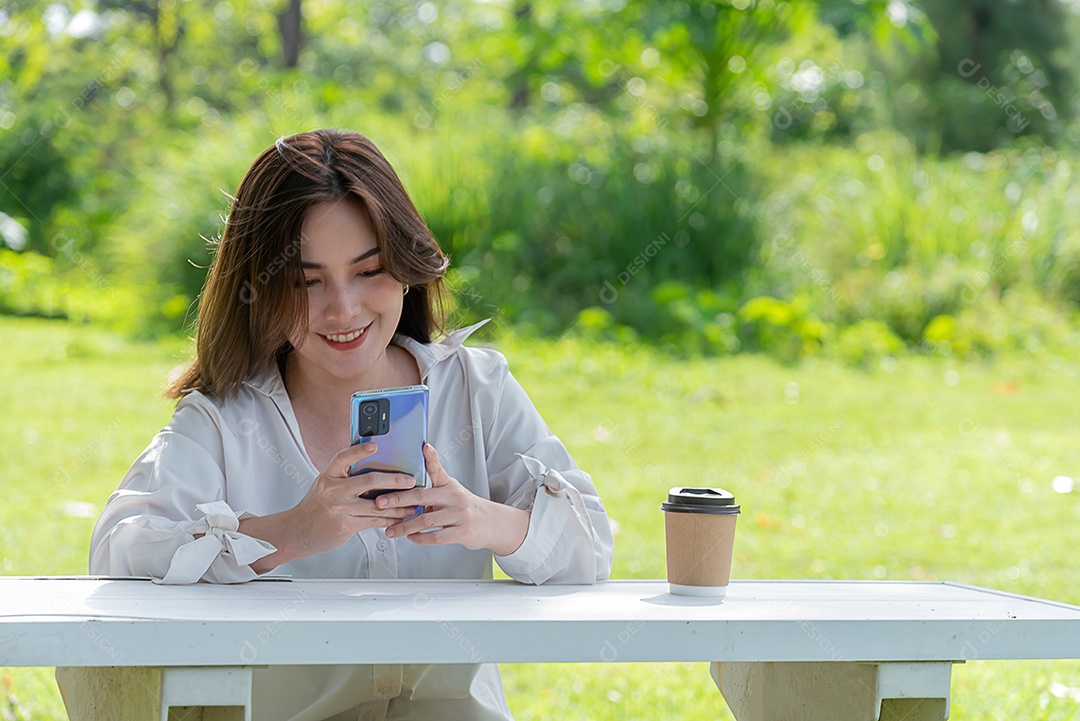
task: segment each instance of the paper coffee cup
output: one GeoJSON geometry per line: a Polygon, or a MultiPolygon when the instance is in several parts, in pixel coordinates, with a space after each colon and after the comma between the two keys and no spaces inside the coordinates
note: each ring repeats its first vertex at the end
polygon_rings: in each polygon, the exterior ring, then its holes
{"type": "Polygon", "coordinates": [[[731,492],[717,488],[691,488],[677,487],[670,489],[667,501],[662,504],[665,517],[666,536],[667,578],[671,594],[679,595],[724,597],[729,583],[736,523],[740,508],[731,492]]]}

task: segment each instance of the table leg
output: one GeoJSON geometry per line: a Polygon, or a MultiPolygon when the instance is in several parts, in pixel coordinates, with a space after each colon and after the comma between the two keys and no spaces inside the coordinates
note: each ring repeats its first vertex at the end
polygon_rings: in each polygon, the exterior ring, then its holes
{"type": "Polygon", "coordinates": [[[127,667],[57,667],[56,676],[70,721],[213,721],[251,721],[251,668],[244,667],[156,668],[127,667]]]}
{"type": "Polygon", "coordinates": [[[713,663],[710,668],[711,674],[737,721],[762,721],[780,719],[791,721],[940,721],[948,718],[951,662],[898,662],[864,663],[845,662],[793,663],[754,662],[750,663],[713,663]]]}

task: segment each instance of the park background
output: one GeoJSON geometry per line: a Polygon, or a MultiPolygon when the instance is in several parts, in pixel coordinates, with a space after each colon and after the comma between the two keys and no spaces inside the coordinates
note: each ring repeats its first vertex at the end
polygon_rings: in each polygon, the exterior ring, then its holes
{"type": "MultiPolygon", "coordinates": [[[[743,503],[734,574],[746,578],[955,580],[1080,604],[1080,506],[1072,484],[1080,469],[1077,381],[1080,376],[1080,120],[1077,102],[1080,7],[1060,0],[632,2],[621,0],[374,0],[364,4],[311,0],[6,1],[0,8],[0,424],[0,574],[83,574],[92,522],[124,472],[172,411],[160,395],[169,374],[190,357],[197,297],[232,193],[254,157],[280,136],[330,125],[369,134],[397,168],[422,215],[452,259],[453,326],[495,316],[480,340],[498,345],[552,427],[595,479],[616,523],[615,578],[663,577],[663,539],[659,503],[669,485],[706,483],[731,488],[743,503]]],[[[504,666],[510,704],[519,718],[729,718],[703,664],[504,666]]],[[[1080,719],[1080,662],[987,662],[965,647],[953,675],[953,719],[1080,719]]],[[[0,669],[0,719],[64,719],[49,669],[0,669]]]]}

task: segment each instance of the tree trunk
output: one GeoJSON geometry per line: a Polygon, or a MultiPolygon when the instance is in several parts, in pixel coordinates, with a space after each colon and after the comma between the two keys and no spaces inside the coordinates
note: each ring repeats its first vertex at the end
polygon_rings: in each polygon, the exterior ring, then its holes
{"type": "Polygon", "coordinates": [[[288,5],[284,11],[277,16],[278,24],[281,35],[283,52],[284,66],[289,69],[297,67],[302,38],[301,15],[301,0],[289,0],[288,5]]]}
{"type": "Polygon", "coordinates": [[[171,4],[163,7],[161,3],[155,3],[151,8],[150,14],[154,35],[160,86],[165,99],[166,113],[171,113],[175,104],[175,92],[172,81],[171,58],[179,46],[184,30],[177,11],[171,4]]]}
{"type": "MultiPolygon", "coordinates": [[[[510,109],[522,109],[527,107],[529,103],[529,81],[533,71],[535,56],[534,51],[530,50],[523,66],[509,78],[511,86],[510,109]]],[[[533,7],[531,0],[526,0],[516,5],[514,10],[515,30],[518,37],[526,37],[531,23],[531,14],[533,7]]]]}

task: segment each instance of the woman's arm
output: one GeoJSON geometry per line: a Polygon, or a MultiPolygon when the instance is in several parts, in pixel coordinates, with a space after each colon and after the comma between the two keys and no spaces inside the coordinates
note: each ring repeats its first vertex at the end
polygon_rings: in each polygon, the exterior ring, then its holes
{"type": "Polygon", "coordinates": [[[499,566],[511,577],[526,583],[592,583],[609,577],[613,553],[613,537],[604,505],[589,474],[579,468],[559,438],[553,435],[525,391],[510,372],[500,354],[501,387],[496,411],[486,441],[491,497],[509,506],[531,512],[527,537],[521,547],[511,554],[495,556],[499,566]]]}
{"type": "Polygon", "coordinates": [[[224,443],[215,409],[202,396],[182,400],[168,426],[158,433],[129,469],[117,491],[111,495],[94,529],[90,550],[90,573],[101,574],[147,576],[182,583],[204,580],[220,583],[237,583],[257,577],[249,564],[275,550],[270,544],[238,534],[239,514],[225,502],[224,443]]]}
{"type": "Polygon", "coordinates": [[[523,510],[482,498],[466,488],[456,479],[449,476],[440,462],[435,447],[425,443],[424,452],[428,475],[432,482],[431,488],[382,495],[376,501],[377,506],[386,509],[424,505],[426,512],[410,520],[392,526],[385,531],[388,537],[405,537],[419,545],[459,544],[472,550],[487,548],[497,555],[506,555],[514,552],[521,546],[527,535],[530,514],[523,510]]]}
{"type": "Polygon", "coordinates": [[[479,498],[450,477],[440,486],[435,475],[441,472],[436,455],[429,452],[428,467],[435,483],[432,489],[417,489],[384,496],[379,501],[390,507],[400,504],[434,506],[434,511],[387,529],[387,536],[405,536],[420,544],[459,543],[469,548],[490,548],[504,571],[517,580],[529,583],[591,583],[609,576],[613,543],[607,515],[590,477],[578,468],[558,438],[552,435],[520,384],[510,375],[504,356],[492,350],[464,348],[460,352],[472,396],[454,402],[467,403],[483,416],[482,433],[470,434],[486,461],[490,499],[479,498]],[[431,526],[442,530],[420,533],[431,526]]]}
{"type": "Polygon", "coordinates": [[[362,529],[389,525],[410,514],[400,509],[382,510],[359,495],[373,488],[410,487],[415,480],[402,474],[371,474],[361,477],[347,477],[348,466],[375,452],[371,446],[358,445],[341,450],[314,481],[301,501],[290,508],[284,492],[296,479],[284,482],[280,460],[254,446],[270,431],[267,424],[259,434],[232,434],[212,404],[200,395],[182,400],[170,424],[157,435],[129,471],[118,489],[110,498],[91,537],[91,573],[146,576],[162,579],[166,583],[193,583],[200,580],[219,583],[235,583],[250,580],[286,561],[332,550],[362,529]],[[259,496],[264,508],[285,507],[283,511],[256,516],[232,508],[226,489],[249,498],[259,496]]]}
{"type": "Polygon", "coordinates": [[[377,449],[376,443],[370,442],[342,449],[328,463],[325,471],[317,476],[302,500],[295,506],[285,511],[261,516],[251,516],[241,520],[239,530],[246,535],[261,539],[273,545],[275,551],[252,564],[252,570],[263,573],[289,561],[335,550],[357,533],[366,529],[387,527],[413,514],[413,508],[376,506],[375,501],[360,497],[375,489],[408,489],[415,485],[415,479],[407,474],[373,473],[356,476],[347,475],[351,466],[373,455],[377,449]]]}

